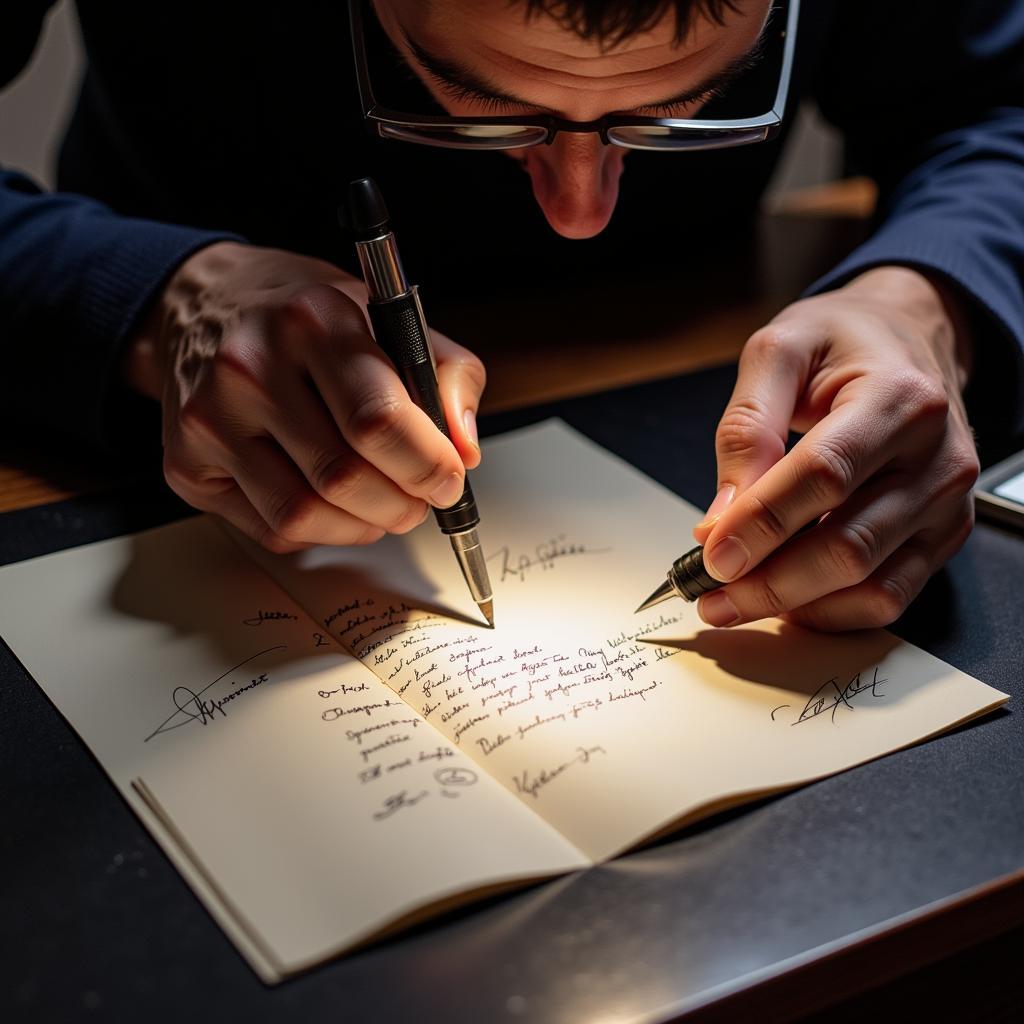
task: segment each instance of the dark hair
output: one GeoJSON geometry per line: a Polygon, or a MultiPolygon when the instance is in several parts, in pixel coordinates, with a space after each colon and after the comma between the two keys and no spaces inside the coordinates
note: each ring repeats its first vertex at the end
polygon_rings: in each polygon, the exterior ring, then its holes
{"type": "Polygon", "coordinates": [[[540,14],[546,14],[585,40],[595,39],[605,48],[613,47],[630,37],[653,28],[671,10],[675,16],[675,42],[680,41],[686,34],[692,17],[699,12],[704,14],[719,24],[723,22],[728,11],[737,9],[737,0],[525,0],[527,21],[540,14]]]}

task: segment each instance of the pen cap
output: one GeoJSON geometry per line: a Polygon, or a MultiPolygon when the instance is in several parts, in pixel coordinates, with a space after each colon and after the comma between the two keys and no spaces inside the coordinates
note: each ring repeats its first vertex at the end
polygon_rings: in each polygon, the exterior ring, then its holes
{"type": "Polygon", "coordinates": [[[367,177],[350,182],[348,201],[348,226],[357,241],[377,237],[388,229],[389,215],[381,193],[373,179],[367,177]]]}

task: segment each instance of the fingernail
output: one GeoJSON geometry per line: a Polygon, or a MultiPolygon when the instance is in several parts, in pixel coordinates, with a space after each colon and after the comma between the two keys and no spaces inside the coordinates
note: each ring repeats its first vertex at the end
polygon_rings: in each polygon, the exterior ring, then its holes
{"type": "Polygon", "coordinates": [[[729,582],[741,575],[746,567],[750,560],[750,554],[746,547],[737,537],[729,536],[715,544],[713,548],[704,555],[705,566],[713,577],[724,582],[729,582]]]}
{"type": "Polygon", "coordinates": [[[464,486],[463,479],[459,474],[451,474],[429,497],[429,502],[436,507],[443,509],[448,508],[455,504],[463,493],[464,486]]]}
{"type": "Polygon", "coordinates": [[[467,437],[472,445],[479,451],[479,444],[476,418],[472,410],[468,409],[464,412],[464,426],[467,437]]]}
{"type": "Polygon", "coordinates": [[[740,616],[727,594],[720,590],[703,595],[698,602],[698,612],[701,618],[708,624],[715,627],[722,627],[731,625],[737,622],[740,616]]]}
{"type": "Polygon", "coordinates": [[[717,519],[731,503],[735,495],[736,488],[732,485],[728,484],[719,489],[703,520],[697,525],[702,526],[709,525],[717,519]]]}

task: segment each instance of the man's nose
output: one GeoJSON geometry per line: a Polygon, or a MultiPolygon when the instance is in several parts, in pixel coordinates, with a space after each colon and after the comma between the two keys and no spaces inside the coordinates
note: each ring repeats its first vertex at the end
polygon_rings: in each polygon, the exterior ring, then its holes
{"type": "Polygon", "coordinates": [[[550,146],[538,146],[524,151],[526,169],[530,174],[535,196],[551,226],[558,233],[569,238],[587,238],[598,234],[605,228],[614,210],[626,151],[619,147],[603,145],[596,133],[560,133],[550,146]]]}

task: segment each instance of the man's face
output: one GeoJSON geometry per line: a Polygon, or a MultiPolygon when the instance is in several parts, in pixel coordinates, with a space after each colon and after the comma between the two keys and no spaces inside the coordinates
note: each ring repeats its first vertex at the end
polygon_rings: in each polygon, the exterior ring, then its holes
{"type": "MultiPolygon", "coordinates": [[[[525,5],[507,0],[374,0],[378,16],[387,34],[440,104],[454,116],[482,116],[551,113],[573,121],[592,121],[612,112],[632,112],[645,116],[692,118],[707,99],[705,85],[737,66],[760,38],[772,0],[742,0],[720,25],[701,14],[693,14],[686,37],[676,42],[674,13],[670,11],[653,29],[603,51],[597,40],[586,41],[545,14],[525,20],[525,5]]],[[[597,134],[560,133],[552,144],[508,152],[530,175],[535,196],[553,230],[568,238],[588,238],[601,232],[611,218],[618,196],[618,184],[628,150],[603,144],[597,134]]],[[[686,159],[685,155],[666,153],[660,159],[686,159]]]]}

